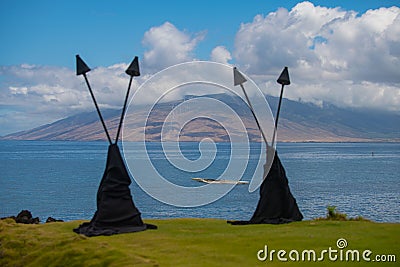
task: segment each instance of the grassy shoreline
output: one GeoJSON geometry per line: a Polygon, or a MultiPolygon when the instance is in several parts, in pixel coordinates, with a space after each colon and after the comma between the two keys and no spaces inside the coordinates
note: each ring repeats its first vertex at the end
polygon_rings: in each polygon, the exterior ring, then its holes
{"type": "Polygon", "coordinates": [[[107,237],[103,236],[89,238],[73,233],[72,229],[78,226],[83,221],[77,221],[32,225],[17,224],[9,219],[0,221],[0,266],[267,266],[307,266],[311,265],[338,266],[346,265],[359,266],[372,265],[397,266],[400,255],[399,239],[400,235],[400,224],[392,223],[378,223],[362,221],[305,221],[282,225],[256,225],[236,226],[228,225],[225,220],[213,219],[185,219],[145,220],[145,222],[156,224],[160,229],[135,233],[116,235],[107,237]],[[340,238],[346,238],[348,245],[346,249],[363,251],[367,249],[372,251],[371,258],[378,254],[387,255],[395,255],[397,262],[387,262],[383,263],[373,262],[350,262],[330,261],[326,255],[324,262],[292,261],[282,262],[276,259],[263,261],[257,260],[257,252],[267,245],[269,249],[291,251],[314,250],[318,253],[327,248],[338,249],[335,242],[340,238]]]}

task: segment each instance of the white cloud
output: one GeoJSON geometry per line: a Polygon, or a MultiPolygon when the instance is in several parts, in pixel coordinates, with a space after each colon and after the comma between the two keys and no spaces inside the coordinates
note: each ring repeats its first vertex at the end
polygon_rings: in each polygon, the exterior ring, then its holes
{"type": "Polygon", "coordinates": [[[236,61],[250,76],[254,75],[260,83],[266,82],[267,90],[270,94],[277,95],[279,91],[274,81],[284,66],[289,66],[292,81],[292,85],[286,90],[285,96],[290,98],[316,102],[329,101],[341,106],[366,107],[400,111],[400,105],[399,93],[400,89],[400,8],[395,7],[370,10],[360,15],[353,11],[315,6],[309,2],[303,2],[296,5],[292,10],[280,9],[265,16],[257,15],[252,22],[242,24],[236,36],[234,56],[236,61]]]}
{"type": "Polygon", "coordinates": [[[28,88],[26,87],[16,87],[10,86],[9,88],[10,92],[12,95],[16,95],[21,94],[26,95],[28,91],[28,88]]]}
{"type": "MultiPolygon", "coordinates": [[[[21,65],[17,66],[6,66],[0,67],[0,120],[2,127],[0,134],[10,133],[14,131],[27,129],[57,120],[61,118],[85,111],[93,111],[94,107],[88,90],[83,78],[76,76],[74,71],[66,68],[28,65],[21,65]]],[[[107,67],[103,67],[95,68],[87,74],[91,85],[98,103],[101,108],[121,108],[123,103],[129,80],[129,76],[125,74],[126,64],[117,64],[107,67]]],[[[132,84],[132,91],[139,87],[140,80],[135,78],[132,84]]]]}
{"type": "Polygon", "coordinates": [[[228,62],[228,61],[232,60],[232,57],[230,52],[223,46],[218,46],[214,48],[211,53],[211,60],[217,62],[227,64],[228,62]]]}
{"type": "Polygon", "coordinates": [[[238,62],[247,67],[248,71],[254,74],[261,74],[265,73],[271,69],[279,69],[283,66],[287,65],[291,66],[295,65],[298,60],[304,60],[308,62],[313,62],[319,59],[310,48],[313,44],[314,38],[318,36],[321,29],[324,25],[339,15],[347,13],[336,9],[331,9],[320,7],[317,8],[308,2],[297,4],[290,12],[282,7],[275,12],[271,12],[267,16],[257,15],[251,23],[242,24],[236,36],[234,56],[238,62]]]}
{"type": "Polygon", "coordinates": [[[194,50],[199,41],[203,40],[205,36],[205,32],[201,32],[193,35],[178,29],[172,24],[170,22],[166,22],[162,25],[157,27],[153,27],[146,32],[142,41],[143,45],[149,48],[144,54],[143,61],[144,68],[148,68],[149,70],[154,72],[173,65],[193,60],[194,58],[194,50]]]}
{"type": "MultiPolygon", "coordinates": [[[[233,60],[244,73],[254,79],[265,92],[278,97],[280,88],[275,81],[284,66],[288,66],[292,84],[285,89],[285,97],[318,103],[326,101],[341,106],[361,107],[400,111],[400,8],[396,7],[370,10],[363,14],[340,9],[315,6],[309,2],[303,2],[288,10],[282,8],[268,14],[255,16],[253,21],[241,24],[235,38],[235,48],[232,54],[223,46],[217,46],[210,53],[211,60],[223,63],[233,60]]],[[[75,71],[67,68],[22,64],[18,66],[0,66],[0,135],[41,125],[83,111],[95,110],[83,78],[75,76],[75,71]]],[[[147,48],[140,63],[142,76],[134,78],[132,86],[133,91],[153,74],[162,69],[182,62],[191,61],[196,58],[195,49],[205,36],[205,32],[191,33],[177,29],[173,24],[166,22],[160,26],[150,28],[144,35],[142,44],[147,48]]],[[[88,75],[98,103],[103,108],[120,108],[123,102],[129,78],[125,73],[126,62],[106,67],[94,68],[88,75]]],[[[150,92],[144,101],[151,101],[156,92],[150,92]]]]}

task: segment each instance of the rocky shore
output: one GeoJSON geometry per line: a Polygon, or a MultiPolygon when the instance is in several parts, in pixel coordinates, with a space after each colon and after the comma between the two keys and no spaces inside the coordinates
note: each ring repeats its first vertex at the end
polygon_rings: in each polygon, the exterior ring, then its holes
{"type": "MultiPolygon", "coordinates": [[[[31,212],[28,210],[21,210],[23,211],[19,212],[17,216],[12,216],[1,218],[1,220],[7,219],[11,219],[15,220],[16,223],[27,224],[39,224],[40,222],[40,221],[39,217],[33,217],[31,212]]],[[[63,220],[53,219],[55,218],[50,217],[49,216],[45,222],[45,223],[58,222],[63,222],[63,220]]]]}

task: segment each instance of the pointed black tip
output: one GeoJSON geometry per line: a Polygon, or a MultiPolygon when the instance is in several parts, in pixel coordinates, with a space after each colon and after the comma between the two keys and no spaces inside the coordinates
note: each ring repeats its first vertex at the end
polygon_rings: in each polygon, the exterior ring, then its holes
{"type": "Polygon", "coordinates": [[[91,70],[86,64],[80,57],[79,55],[76,55],[76,75],[81,75],[86,73],[90,71],[91,70]]]}
{"type": "Polygon", "coordinates": [[[235,67],[233,68],[234,80],[234,86],[236,86],[240,84],[242,84],[248,80],[239,72],[239,70],[235,67]]]}
{"type": "Polygon", "coordinates": [[[136,55],[134,59],[126,70],[125,73],[131,76],[140,76],[139,63],[138,57],[136,55]]]}
{"type": "Polygon", "coordinates": [[[282,85],[290,85],[290,80],[288,71],[288,67],[284,67],[284,68],[277,81],[277,83],[281,84],[282,85]]]}

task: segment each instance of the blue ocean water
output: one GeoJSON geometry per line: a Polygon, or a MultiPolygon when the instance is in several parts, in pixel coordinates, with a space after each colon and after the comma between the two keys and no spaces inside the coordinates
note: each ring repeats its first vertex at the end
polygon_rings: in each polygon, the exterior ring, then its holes
{"type": "MultiPolygon", "coordinates": [[[[288,176],[290,188],[305,218],[310,219],[325,216],[327,205],[337,206],[338,210],[352,217],[359,215],[375,221],[386,222],[400,222],[400,143],[280,143],[278,147],[278,153],[288,176]]],[[[48,216],[64,220],[91,219],[96,209],[96,192],[105,167],[105,162],[108,145],[104,142],[18,141],[0,141],[0,217],[15,215],[22,209],[27,209],[44,221],[48,216]]],[[[249,219],[254,211],[259,197],[258,190],[249,194],[247,185],[239,185],[219,200],[204,206],[193,208],[180,208],[161,203],[148,195],[133,181],[131,189],[135,204],[142,213],[143,218],[206,217],[213,218],[244,220],[249,219]]],[[[186,186],[199,186],[188,176],[184,179],[185,174],[173,169],[168,169],[159,144],[150,142],[147,148],[156,165],[167,175],[186,186]]],[[[199,176],[212,177],[218,175],[218,170],[223,169],[230,155],[230,143],[219,143],[213,168],[208,168],[199,176]]],[[[181,148],[185,157],[196,159],[199,155],[198,143],[182,143],[181,148]]],[[[250,151],[250,161],[244,177],[254,169],[254,163],[260,150],[259,145],[255,143],[250,151]]]]}

